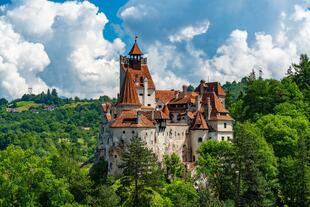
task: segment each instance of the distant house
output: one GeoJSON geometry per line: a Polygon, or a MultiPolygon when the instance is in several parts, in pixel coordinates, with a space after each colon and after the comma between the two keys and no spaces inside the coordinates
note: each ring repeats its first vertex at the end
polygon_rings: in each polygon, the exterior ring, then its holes
{"type": "Polygon", "coordinates": [[[6,111],[10,113],[19,113],[19,111],[15,108],[7,108],[6,111]]]}
{"type": "Polygon", "coordinates": [[[44,105],[44,110],[51,111],[55,110],[56,107],[53,105],[46,105],[45,107],[44,105]]]}

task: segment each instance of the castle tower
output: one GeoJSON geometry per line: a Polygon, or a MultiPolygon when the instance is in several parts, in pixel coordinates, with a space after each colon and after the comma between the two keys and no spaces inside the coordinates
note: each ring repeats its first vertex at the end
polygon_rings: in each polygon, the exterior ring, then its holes
{"type": "MultiPolygon", "coordinates": [[[[129,76],[134,83],[138,96],[139,100],[142,105],[142,109],[146,109],[155,108],[156,104],[155,99],[155,86],[151,75],[147,65],[147,58],[143,57],[143,53],[140,48],[137,42],[137,36],[135,41],[130,51],[127,56],[120,56],[120,89],[122,90],[123,83],[125,79],[125,75],[128,70],[129,76]]],[[[122,91],[119,92],[122,94],[122,91]]]]}

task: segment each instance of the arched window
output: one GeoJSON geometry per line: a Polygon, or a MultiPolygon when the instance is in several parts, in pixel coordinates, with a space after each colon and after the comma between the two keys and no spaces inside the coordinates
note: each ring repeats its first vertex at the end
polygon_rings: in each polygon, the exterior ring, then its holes
{"type": "Polygon", "coordinates": [[[198,139],[198,143],[201,143],[203,141],[202,137],[199,137],[198,139]]]}

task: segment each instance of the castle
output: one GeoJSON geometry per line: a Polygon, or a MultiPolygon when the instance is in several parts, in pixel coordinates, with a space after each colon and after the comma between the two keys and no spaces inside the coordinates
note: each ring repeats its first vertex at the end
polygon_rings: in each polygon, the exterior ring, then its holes
{"type": "Polygon", "coordinates": [[[148,68],[147,62],[135,39],[135,43],[127,56],[120,56],[120,92],[118,96],[118,100],[117,104],[105,103],[102,104],[103,115],[104,114],[98,146],[97,153],[97,157],[103,157],[108,162],[109,174],[114,175],[118,175],[120,171],[118,167],[121,161],[122,154],[132,137],[140,137],[146,144],[158,157],[159,161],[162,161],[164,155],[175,153],[179,155],[184,164],[189,168],[193,166],[198,157],[197,150],[203,141],[207,140],[230,141],[233,137],[233,120],[225,106],[225,93],[219,82],[205,82],[203,79],[194,91],[188,91],[187,86],[183,86],[183,91],[173,90],[156,90],[155,84],[148,68]]]}

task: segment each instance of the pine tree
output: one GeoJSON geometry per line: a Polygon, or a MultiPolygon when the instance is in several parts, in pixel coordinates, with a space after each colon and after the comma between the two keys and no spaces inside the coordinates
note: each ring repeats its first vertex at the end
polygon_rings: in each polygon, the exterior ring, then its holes
{"type": "Polygon", "coordinates": [[[147,148],[141,139],[137,137],[133,137],[127,149],[123,154],[122,163],[120,167],[123,171],[123,175],[131,177],[134,183],[134,188],[132,206],[143,206],[147,205],[143,202],[143,198],[140,196],[144,190],[148,187],[155,187],[159,183],[159,167],[157,163],[157,159],[153,152],[147,148]]]}
{"type": "Polygon", "coordinates": [[[236,133],[234,141],[235,148],[236,180],[236,206],[273,206],[275,202],[276,181],[277,171],[276,159],[272,150],[269,146],[256,127],[249,123],[239,124],[235,127],[236,133]]]}

